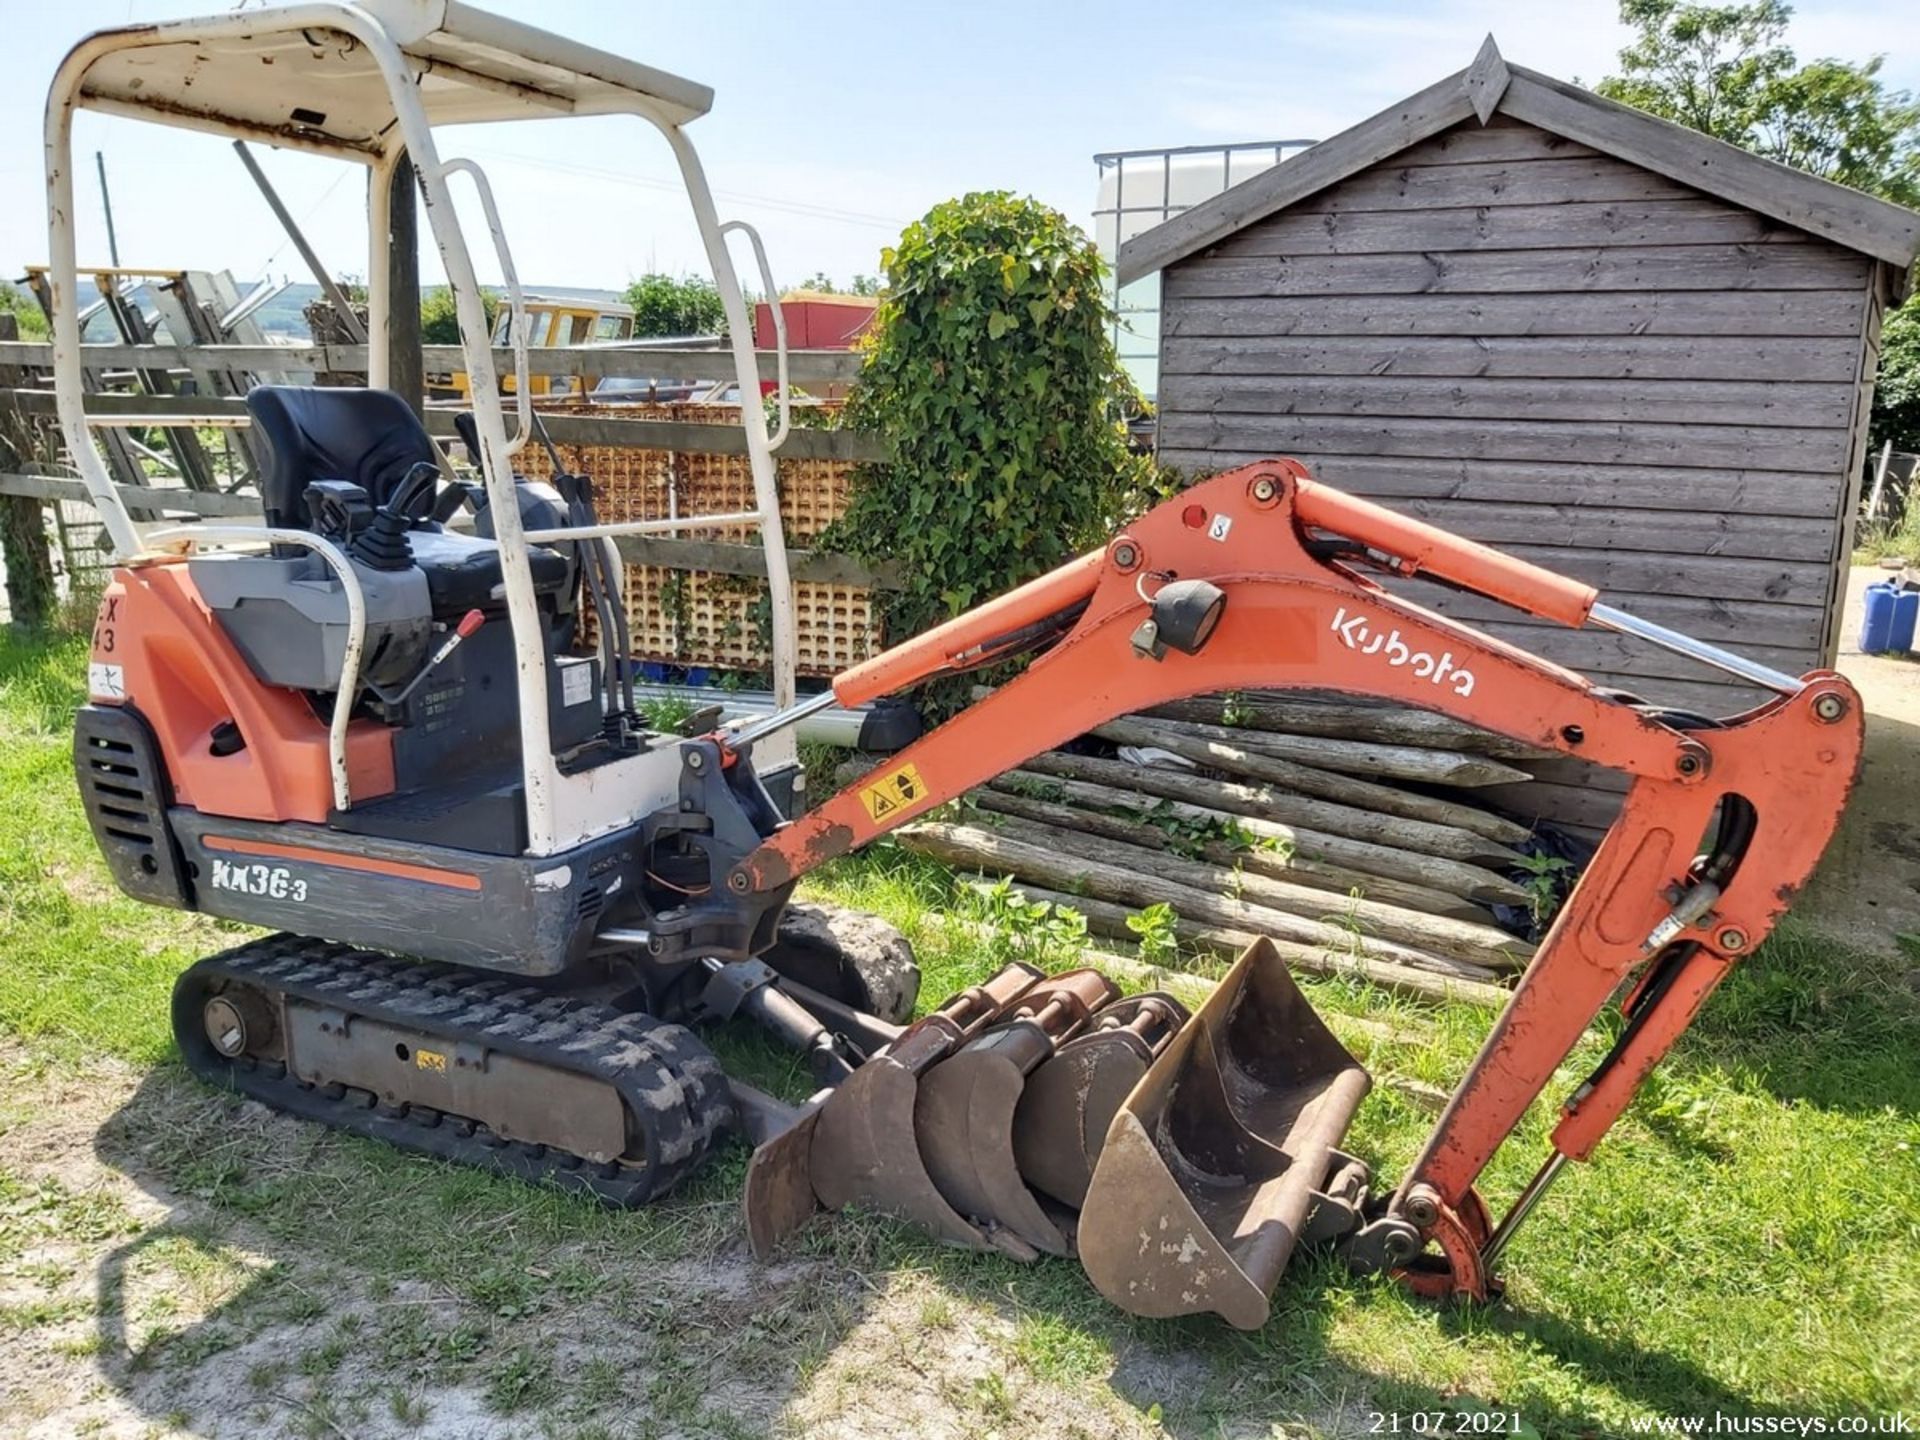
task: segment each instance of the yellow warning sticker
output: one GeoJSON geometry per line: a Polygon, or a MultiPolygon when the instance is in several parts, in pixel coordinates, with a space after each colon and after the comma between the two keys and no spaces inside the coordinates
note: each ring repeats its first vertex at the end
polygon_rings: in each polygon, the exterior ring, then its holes
{"type": "Polygon", "coordinates": [[[859,790],[859,797],[871,819],[876,822],[884,822],[925,798],[927,792],[915,765],[907,764],[859,790]]]}
{"type": "Polygon", "coordinates": [[[421,1048],[415,1048],[414,1055],[417,1068],[430,1071],[443,1072],[447,1071],[447,1058],[444,1054],[421,1048]]]}

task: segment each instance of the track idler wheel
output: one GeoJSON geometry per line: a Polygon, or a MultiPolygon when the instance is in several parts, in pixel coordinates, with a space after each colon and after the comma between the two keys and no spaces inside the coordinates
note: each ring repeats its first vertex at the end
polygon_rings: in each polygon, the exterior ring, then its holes
{"type": "Polygon", "coordinates": [[[1153,1063],[1116,1115],[1093,1173],[1079,1223],[1078,1246],[1086,1270],[1101,1294],[1130,1313],[1159,1318],[1212,1311],[1240,1329],[1256,1329],[1268,1319],[1271,1294],[1298,1242],[1337,1236],[1356,1223],[1368,1180],[1366,1167],[1337,1149],[1370,1083],[1367,1075],[1313,1011],[1270,942],[1261,939],[1246,951],[1209,999],[1153,1063]]]}
{"type": "Polygon", "coordinates": [[[901,1026],[911,1019],[922,978],[910,943],[900,931],[875,915],[819,902],[791,902],[782,911],[773,945],[758,957],[779,974],[857,1010],[901,1026]]]}
{"type": "Polygon", "coordinates": [[[265,995],[250,986],[236,985],[209,996],[201,1006],[201,1025],[207,1041],[222,1058],[231,1061],[246,1055],[261,1058],[281,1058],[283,1052],[275,1006],[265,995]]]}

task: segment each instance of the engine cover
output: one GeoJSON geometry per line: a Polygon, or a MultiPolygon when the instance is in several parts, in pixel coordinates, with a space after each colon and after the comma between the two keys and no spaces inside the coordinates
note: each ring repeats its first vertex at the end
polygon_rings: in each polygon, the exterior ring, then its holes
{"type": "MultiPolygon", "coordinates": [[[[349,630],[345,589],[326,563],[316,556],[277,557],[227,554],[197,557],[189,562],[189,577],[207,606],[263,683],[325,693],[338,688],[349,630]]],[[[385,572],[355,563],[366,606],[367,627],[361,674],[374,684],[397,685],[411,677],[425,659],[432,632],[432,605],[426,576],[419,567],[385,572]]]]}

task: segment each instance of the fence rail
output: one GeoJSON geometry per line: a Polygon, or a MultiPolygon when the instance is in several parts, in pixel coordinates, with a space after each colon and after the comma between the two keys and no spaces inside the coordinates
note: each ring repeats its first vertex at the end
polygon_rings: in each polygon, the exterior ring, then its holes
{"type": "MultiPolygon", "coordinates": [[[[94,383],[170,371],[195,374],[306,371],[334,374],[366,373],[368,346],[344,344],[275,345],[102,343],[81,346],[82,365],[94,383]]],[[[714,455],[745,455],[745,435],[738,425],[621,417],[619,406],[607,406],[605,414],[542,412],[549,434],[558,444],[714,455]]],[[[532,350],[529,368],[536,375],[592,375],[727,381],[736,378],[731,350],[701,346],[631,347],[566,346],[532,350]]],[[[200,419],[222,426],[247,423],[245,401],[233,395],[139,393],[101,389],[84,396],[85,411],[105,421],[150,421],[160,427],[200,419]]],[[[759,545],[661,535],[619,537],[616,543],[627,563],[764,579],[767,561],[759,545]]],[[[260,519],[260,499],[249,486],[225,492],[161,483],[115,485],[135,519],[195,517],[206,519],[260,519]]],[[[47,383],[53,348],[46,342],[0,340],[0,370],[20,379],[0,389],[0,411],[51,419],[57,408],[47,383]]],[[[817,549],[792,548],[788,560],[795,581],[898,590],[898,568],[817,549]]],[[[890,452],[879,438],[859,432],[801,427],[791,430],[778,458],[854,462],[885,460],[890,452]]],[[[85,485],[72,476],[41,473],[21,455],[0,472],[0,498],[91,504],[85,485]]],[[[856,377],[861,358],[850,351],[790,351],[790,377],[796,385],[842,385],[856,377]]],[[[421,353],[428,373],[460,370],[465,358],[458,346],[425,346],[421,353]]],[[[457,407],[430,406],[424,419],[430,434],[452,438],[457,407]]],[[[763,379],[775,379],[776,356],[765,350],[756,354],[763,379]]],[[[514,369],[511,350],[494,351],[502,374],[514,369]]]]}
{"type": "MultiPolygon", "coordinates": [[[[101,343],[81,345],[82,365],[93,370],[155,369],[265,371],[298,370],[364,374],[368,368],[367,345],[190,345],[101,343]]],[[[719,348],[558,346],[534,348],[529,353],[529,369],[536,375],[572,375],[585,371],[611,377],[727,381],[736,379],[732,350],[719,348]]],[[[795,385],[849,383],[858,375],[860,355],[846,350],[794,350],[789,353],[790,378],[795,385]]],[[[51,345],[45,342],[0,342],[0,365],[50,369],[51,345]]],[[[459,346],[422,346],[423,365],[430,374],[464,370],[465,355],[459,346]]],[[[761,379],[777,379],[774,351],[757,351],[761,379]]],[[[495,349],[495,364],[503,374],[514,370],[512,350],[495,349]]]]}
{"type": "MultiPolygon", "coordinates": [[[[345,373],[365,369],[366,346],[308,347],[83,345],[83,363],[90,368],[152,369],[167,363],[200,370],[270,368],[264,357],[275,357],[271,368],[304,368],[284,358],[290,355],[326,357],[313,368],[345,373]]],[[[555,442],[714,454],[746,454],[745,435],[737,426],[682,421],[617,418],[618,407],[608,406],[609,415],[542,414],[555,442]]],[[[163,395],[102,392],[85,396],[86,413],[104,418],[245,420],[247,414],[244,399],[198,395],[163,395]]],[[[860,432],[814,429],[801,425],[793,429],[779,453],[782,458],[839,460],[854,462],[885,460],[890,452],[880,439],[860,432]]],[[[589,357],[597,369],[603,356],[619,355],[624,366],[633,360],[633,354],[578,347],[556,348],[547,352],[534,351],[536,373],[569,374],[581,367],[545,361],[545,355],[589,357]]],[[[21,388],[0,391],[1,403],[28,415],[54,415],[56,399],[49,389],[21,388]]],[[[0,342],[0,365],[50,365],[51,346],[25,342],[0,342]]],[[[730,352],[677,350],[652,353],[675,360],[674,367],[632,368],[628,374],[687,373],[677,364],[685,356],[730,357],[730,352]]],[[[452,410],[429,408],[425,421],[431,433],[445,438],[454,435],[452,410]]],[[[858,360],[848,352],[796,352],[795,358],[829,356],[850,375],[858,360]]],[[[458,358],[458,347],[427,347],[430,367],[437,352],[458,358]]],[[[764,371],[770,357],[761,351],[764,371]]]]}
{"type": "MultiPolygon", "coordinates": [[[[135,517],[162,512],[220,518],[243,517],[262,518],[259,496],[248,493],[199,492],[178,487],[150,487],[117,485],[116,489],[135,517]]],[[[82,480],[16,472],[0,473],[0,494],[41,500],[91,503],[91,496],[82,480]]]]}

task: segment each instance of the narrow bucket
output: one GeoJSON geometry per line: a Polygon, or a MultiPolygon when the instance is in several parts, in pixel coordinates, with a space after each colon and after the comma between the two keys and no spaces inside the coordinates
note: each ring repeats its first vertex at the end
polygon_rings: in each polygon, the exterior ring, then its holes
{"type": "Polygon", "coordinates": [[[1014,1150],[1022,1177],[1036,1192],[1076,1211],[1081,1207],[1112,1120],[1158,1054],[1190,1019],[1188,1010],[1168,994],[1151,992],[1116,1000],[1098,1011],[1088,1029],[1065,1043],[1027,1078],[1012,1125],[1014,1150]]]}
{"type": "Polygon", "coordinates": [[[1014,963],[979,986],[955,996],[909,1028],[838,1087],[810,1100],[787,1129],[758,1145],[749,1164],[743,1205],[753,1252],[762,1259],[823,1205],[831,1210],[858,1203],[915,1221],[949,1243],[981,1249],[1001,1248],[941,1198],[918,1155],[913,1120],[919,1076],[999,1017],[1042,978],[1040,971],[1014,963]]]}
{"type": "Polygon", "coordinates": [[[1211,1312],[1242,1329],[1257,1329],[1268,1318],[1271,1293],[1302,1236],[1338,1233],[1356,1221],[1367,1183],[1366,1168],[1337,1149],[1370,1084],[1369,1077],[1313,1011],[1269,941],[1250,946],[1200,1010],[1154,1061],[1114,1118],[1093,1174],[1079,1222],[1078,1247],[1086,1271],[1105,1297],[1130,1313],[1157,1318],[1211,1312]]]}
{"type": "Polygon", "coordinates": [[[1007,1018],[968,1043],[921,1078],[913,1113],[913,1128],[926,1170],[947,1202],[992,1237],[1007,1231],[1036,1250],[1064,1256],[1072,1252],[1062,1217],[1051,1216],[1023,1180],[1015,1153],[1015,1118],[1030,1074],[1049,1061],[1057,1045],[1087,1025],[1096,1010],[1118,997],[1118,987],[1094,969],[1080,969],[1054,977],[1024,995],[1007,1018]]]}

